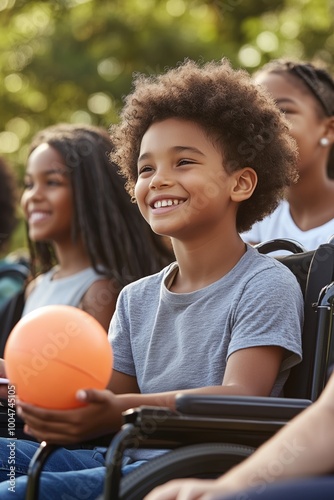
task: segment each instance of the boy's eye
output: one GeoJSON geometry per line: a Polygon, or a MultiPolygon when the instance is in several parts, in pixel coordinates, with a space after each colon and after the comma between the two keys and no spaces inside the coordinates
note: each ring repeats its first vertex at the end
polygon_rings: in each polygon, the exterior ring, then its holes
{"type": "Polygon", "coordinates": [[[177,164],[179,165],[183,165],[191,163],[194,163],[191,160],[187,159],[182,159],[178,161],[177,164]]]}
{"type": "Polygon", "coordinates": [[[24,181],[23,184],[23,188],[26,190],[32,189],[33,185],[33,183],[32,182],[24,181]]]}
{"type": "Polygon", "coordinates": [[[152,167],[148,165],[147,165],[140,167],[138,173],[139,175],[143,173],[152,171],[152,167]]]}

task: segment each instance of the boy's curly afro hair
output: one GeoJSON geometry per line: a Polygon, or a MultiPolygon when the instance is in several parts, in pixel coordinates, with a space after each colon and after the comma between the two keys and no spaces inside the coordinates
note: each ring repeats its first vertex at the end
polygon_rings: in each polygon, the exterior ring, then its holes
{"type": "Polygon", "coordinates": [[[228,173],[246,167],[251,167],[257,172],[258,184],[251,198],[241,203],[237,215],[237,231],[242,232],[248,230],[257,221],[261,220],[275,209],[284,195],[286,187],[297,180],[296,162],[297,158],[296,144],[289,134],[288,124],[274,102],[266,92],[253,82],[249,74],[243,70],[234,70],[226,59],[219,62],[212,61],[202,65],[187,59],[175,68],[157,76],[134,75],[134,91],[126,97],[120,123],[111,127],[111,132],[115,147],[112,158],[120,167],[120,171],[127,178],[127,189],[132,195],[137,178],[137,161],[143,136],[152,123],[173,117],[195,122],[200,125],[222,152],[222,165],[228,173]]]}

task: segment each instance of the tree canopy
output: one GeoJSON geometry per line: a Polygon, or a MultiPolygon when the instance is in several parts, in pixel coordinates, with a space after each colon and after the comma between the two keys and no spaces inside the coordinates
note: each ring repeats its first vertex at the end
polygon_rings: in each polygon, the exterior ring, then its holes
{"type": "Polygon", "coordinates": [[[98,0],[0,0],[0,59],[0,85],[2,116],[0,135],[0,154],[7,156],[16,168],[22,169],[26,159],[27,146],[33,134],[43,127],[62,121],[93,123],[107,127],[117,119],[123,96],[130,91],[133,72],[156,73],[186,58],[209,60],[228,57],[234,67],[243,67],[251,72],[272,58],[283,57],[321,61],[332,70],[334,63],[334,0],[326,0],[98,0]]]}
{"type": "MultiPolygon", "coordinates": [[[[281,57],[321,62],[334,72],[334,0],[54,0],[0,0],[0,92],[1,100],[0,153],[13,167],[21,180],[31,138],[40,129],[59,122],[90,123],[107,127],[117,120],[123,97],[130,91],[133,74],[139,72],[147,74],[160,72],[187,58],[205,61],[227,57],[234,67],[242,67],[252,72],[271,59],[281,57]]],[[[12,240],[12,249],[24,245],[24,230],[22,221],[12,240]]]]}

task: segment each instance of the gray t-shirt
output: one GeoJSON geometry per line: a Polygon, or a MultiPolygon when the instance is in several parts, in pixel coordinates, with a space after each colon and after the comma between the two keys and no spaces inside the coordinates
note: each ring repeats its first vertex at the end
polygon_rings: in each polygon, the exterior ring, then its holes
{"type": "Polygon", "coordinates": [[[283,347],[286,351],[282,366],[271,395],[280,396],[290,368],[301,361],[301,332],[303,317],[303,299],[299,285],[290,270],[270,256],[263,255],[248,245],[247,251],[233,269],[225,276],[208,286],[190,293],[172,293],[165,285],[176,264],[172,264],[157,274],[143,278],[125,287],[119,296],[115,313],[110,324],[109,337],[114,353],[114,370],[136,377],[141,393],[152,393],[202,387],[222,384],[228,357],[237,350],[250,347],[274,345],[283,347]]]}

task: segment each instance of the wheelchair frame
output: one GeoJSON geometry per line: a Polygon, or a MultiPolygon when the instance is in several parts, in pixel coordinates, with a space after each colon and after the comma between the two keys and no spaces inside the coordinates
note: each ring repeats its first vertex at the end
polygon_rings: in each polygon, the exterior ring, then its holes
{"type": "MultiPolygon", "coordinates": [[[[292,418],[317,399],[326,383],[333,350],[332,343],[334,304],[334,244],[320,245],[316,251],[306,252],[297,243],[280,240],[258,246],[260,253],[282,249],[282,241],[285,249],[292,250],[295,254],[279,258],[295,275],[301,287],[304,298],[303,361],[292,369],[286,385],[286,394],[284,398],[270,398],[223,396],[186,396],[181,394],[177,398],[177,408],[175,412],[167,408],[143,406],[123,413],[125,423],[112,440],[106,456],[106,472],[103,499],[108,500],[139,500],[154,487],[173,477],[203,477],[210,477],[210,470],[214,477],[245,458],[257,447],[268,439],[292,418]],[[172,451],[145,464],[122,479],[121,474],[121,459],[126,448],[132,447],[156,449],[168,448],[172,451]],[[196,461],[191,459],[196,453],[196,461]]],[[[44,441],[30,463],[26,500],[37,500],[39,476],[45,461],[58,446],[47,445],[44,441]]]]}

